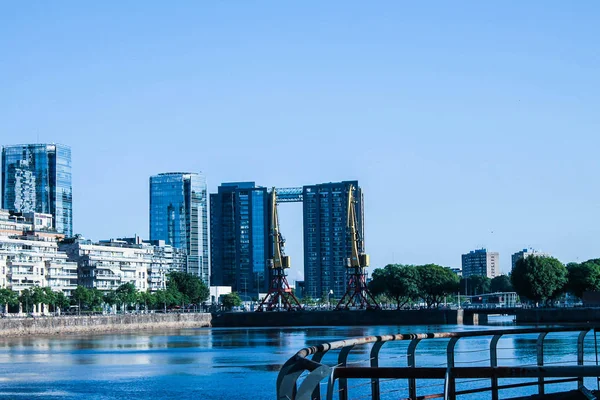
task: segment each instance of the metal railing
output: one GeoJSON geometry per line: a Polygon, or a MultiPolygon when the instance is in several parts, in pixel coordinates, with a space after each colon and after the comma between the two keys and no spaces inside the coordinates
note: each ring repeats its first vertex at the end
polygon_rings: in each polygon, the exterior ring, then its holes
{"type": "MultiPolygon", "coordinates": [[[[584,377],[600,377],[595,327],[587,326],[512,329],[372,336],[326,343],[302,349],[282,366],[277,379],[277,400],[320,400],[324,392],[327,400],[349,400],[351,389],[362,388],[359,398],[382,399],[381,383],[400,380],[408,383],[403,387],[386,393],[405,391],[405,399],[455,399],[460,396],[486,392],[492,400],[498,400],[500,390],[530,387],[537,387],[537,394],[544,394],[548,385],[576,382],[576,390],[588,393],[584,385],[584,377]],[[576,359],[571,361],[577,365],[565,365],[568,361],[544,362],[544,342],[549,333],[570,332],[576,334],[576,359]],[[520,338],[535,336],[528,341],[535,345],[535,363],[527,364],[523,358],[515,357],[516,365],[499,366],[498,344],[501,338],[508,336],[520,338]],[[421,342],[445,340],[445,362],[441,365],[417,366],[417,348],[421,342]],[[380,366],[380,352],[385,344],[393,341],[408,341],[405,354],[391,358],[406,358],[406,366],[380,366]],[[488,336],[489,344],[485,349],[456,350],[457,343],[488,336]],[[472,361],[460,361],[471,366],[457,366],[456,353],[474,353],[485,351],[487,359],[472,361]],[[588,333],[593,331],[595,358],[584,359],[584,342],[588,333]],[[462,383],[481,382],[484,387],[457,388],[457,379],[462,383]],[[358,361],[349,362],[349,356],[353,351],[358,355],[368,353],[369,357],[358,361]],[[417,395],[417,391],[436,387],[438,391],[417,395]],[[322,360],[330,353],[328,359],[337,356],[335,361],[327,363],[322,360]],[[506,379],[519,379],[517,383],[503,384],[506,379]],[[351,380],[363,380],[352,386],[348,385],[351,380]],[[365,396],[365,386],[370,386],[370,391],[365,396]],[[586,360],[595,365],[583,365],[586,360]],[[488,365],[472,366],[483,362],[488,365]],[[365,363],[369,366],[354,366],[365,363]]],[[[420,364],[431,361],[423,357],[420,364]]]]}

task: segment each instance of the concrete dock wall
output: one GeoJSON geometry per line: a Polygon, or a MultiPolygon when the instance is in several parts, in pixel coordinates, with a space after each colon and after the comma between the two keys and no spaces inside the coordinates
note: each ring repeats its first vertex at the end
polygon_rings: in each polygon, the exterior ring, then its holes
{"type": "Polygon", "coordinates": [[[390,310],[368,311],[364,310],[344,311],[318,311],[308,312],[304,311],[290,312],[234,313],[213,314],[212,327],[263,327],[274,326],[278,327],[287,326],[359,326],[382,325],[430,325],[453,324],[487,324],[487,315],[481,315],[463,310],[406,310],[400,311],[390,310]]]}
{"type": "Polygon", "coordinates": [[[125,331],[160,328],[186,328],[211,326],[211,315],[206,313],[174,313],[170,314],[148,314],[136,315],[132,314],[120,315],[80,316],[47,317],[27,318],[0,318],[0,336],[45,335],[55,335],[69,333],[92,333],[125,331]]]}

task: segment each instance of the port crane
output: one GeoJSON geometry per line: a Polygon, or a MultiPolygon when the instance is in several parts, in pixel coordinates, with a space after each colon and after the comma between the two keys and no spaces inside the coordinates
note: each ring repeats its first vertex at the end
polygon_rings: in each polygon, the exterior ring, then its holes
{"type": "Polygon", "coordinates": [[[303,309],[300,303],[293,293],[286,277],[286,269],[290,268],[290,257],[285,255],[284,248],[285,240],[280,231],[278,220],[276,190],[273,186],[270,195],[270,243],[272,250],[272,258],[268,259],[267,262],[271,277],[269,291],[259,306],[256,312],[281,310],[294,311],[303,309]]]}
{"type": "Polygon", "coordinates": [[[380,308],[373,296],[368,289],[366,282],[366,273],[365,269],[369,264],[369,256],[362,251],[363,247],[363,239],[357,230],[356,202],[354,198],[354,189],[353,185],[348,185],[347,220],[347,230],[348,240],[351,251],[350,258],[347,259],[346,272],[347,286],[346,291],[336,306],[336,310],[347,309],[351,307],[356,307],[362,309],[378,309],[380,308]]]}

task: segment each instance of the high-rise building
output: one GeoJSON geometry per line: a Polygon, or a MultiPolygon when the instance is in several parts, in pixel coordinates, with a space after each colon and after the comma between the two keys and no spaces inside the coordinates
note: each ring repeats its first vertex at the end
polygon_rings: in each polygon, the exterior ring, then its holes
{"type": "Polygon", "coordinates": [[[490,252],[485,248],[483,249],[478,249],[462,255],[462,276],[467,277],[475,275],[486,276],[489,278],[493,278],[500,275],[499,266],[499,252],[490,252]]]}
{"type": "Polygon", "coordinates": [[[203,175],[196,173],[162,173],[150,178],[150,237],[151,241],[162,240],[167,244],[187,251],[188,262],[187,272],[197,275],[208,285],[210,280],[209,271],[208,242],[208,218],[206,181],[203,175]]]}
{"type": "Polygon", "coordinates": [[[51,214],[53,218],[54,230],[68,237],[73,234],[72,199],[71,151],[68,146],[56,144],[27,144],[21,145],[3,146],[2,151],[2,208],[19,213],[36,213],[51,214]]]}
{"type": "Polygon", "coordinates": [[[511,272],[513,268],[514,269],[517,261],[522,258],[526,258],[532,256],[536,257],[541,256],[549,256],[549,254],[548,253],[544,253],[531,248],[528,249],[524,249],[520,251],[515,253],[511,256],[512,265],[511,272]]]}
{"type": "MultiPolygon", "coordinates": [[[[305,294],[313,298],[319,298],[330,295],[333,290],[332,298],[341,298],[346,291],[346,275],[347,261],[351,254],[347,229],[348,201],[348,190],[352,184],[354,198],[356,202],[357,232],[360,237],[364,238],[364,218],[363,193],[356,180],[340,182],[319,184],[310,186],[304,186],[303,193],[304,245],[304,266],[305,294]]],[[[359,252],[364,252],[365,248],[358,248],[359,252]]]]}
{"type": "Polygon", "coordinates": [[[256,186],[254,182],[238,182],[236,183],[225,183],[219,186],[217,193],[210,195],[211,231],[211,262],[212,270],[211,283],[216,286],[231,286],[233,291],[237,291],[244,300],[249,300],[265,290],[268,285],[267,259],[269,258],[269,209],[267,188],[256,186]]]}

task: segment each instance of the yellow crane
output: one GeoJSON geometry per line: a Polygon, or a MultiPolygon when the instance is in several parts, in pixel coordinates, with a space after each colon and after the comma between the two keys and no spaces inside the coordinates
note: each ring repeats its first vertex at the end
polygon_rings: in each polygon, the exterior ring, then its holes
{"type": "Polygon", "coordinates": [[[271,257],[267,261],[270,273],[270,285],[268,293],[259,306],[256,312],[268,311],[272,311],[280,309],[291,311],[299,310],[303,307],[293,293],[288,283],[285,270],[290,268],[290,257],[285,255],[284,248],[285,240],[281,234],[279,226],[277,208],[276,189],[273,187],[270,193],[270,233],[271,257]]]}
{"type": "Polygon", "coordinates": [[[347,206],[347,232],[349,244],[351,249],[350,256],[347,260],[346,276],[347,282],[347,288],[345,293],[339,302],[336,308],[338,310],[352,307],[372,309],[379,309],[379,306],[368,289],[366,282],[366,268],[369,264],[369,256],[362,251],[363,245],[363,239],[357,231],[356,201],[354,197],[354,187],[351,183],[348,187],[347,206]]]}

